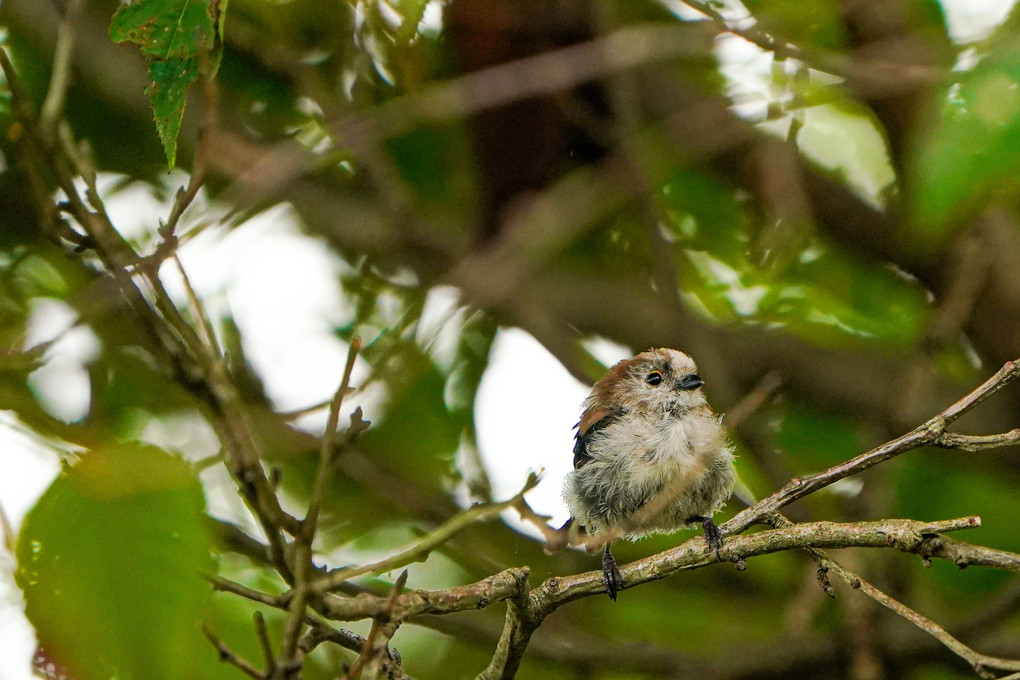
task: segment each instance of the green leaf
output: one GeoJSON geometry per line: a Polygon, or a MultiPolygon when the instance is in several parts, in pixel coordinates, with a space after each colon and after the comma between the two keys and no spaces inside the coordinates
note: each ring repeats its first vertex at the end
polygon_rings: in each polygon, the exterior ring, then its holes
{"type": "Polygon", "coordinates": [[[150,84],[146,90],[153,106],[157,128],[170,167],[175,166],[177,139],[185,106],[187,89],[198,77],[200,58],[204,55],[209,61],[212,78],[218,68],[222,57],[222,40],[227,0],[140,0],[134,3],[120,7],[111,21],[110,36],[114,42],[134,42],[150,60],[149,68],[150,84]]]}
{"type": "Polygon", "coordinates": [[[794,2],[787,0],[750,0],[744,4],[762,29],[783,41],[802,46],[835,50],[841,50],[846,42],[845,30],[838,3],[827,0],[806,3],[794,2]]]}
{"type": "Polygon", "coordinates": [[[171,59],[164,61],[152,61],[149,66],[150,84],[146,90],[153,107],[158,132],[170,167],[175,165],[177,138],[184,112],[187,88],[198,76],[197,60],[193,59],[171,59]]]}
{"type": "Polygon", "coordinates": [[[41,645],[66,667],[77,680],[196,678],[194,671],[209,653],[201,633],[201,622],[210,592],[200,573],[214,569],[205,524],[203,490],[184,462],[148,445],[125,445],[86,454],[79,463],[59,476],[27,516],[17,544],[17,580],[25,595],[27,617],[34,625],[41,645]]]}
{"type": "Polygon", "coordinates": [[[143,54],[154,59],[192,58],[204,50],[208,51],[213,48],[216,24],[216,3],[199,0],[140,0],[135,3],[120,7],[111,21],[110,36],[114,42],[133,42],[139,45],[143,54]]]}

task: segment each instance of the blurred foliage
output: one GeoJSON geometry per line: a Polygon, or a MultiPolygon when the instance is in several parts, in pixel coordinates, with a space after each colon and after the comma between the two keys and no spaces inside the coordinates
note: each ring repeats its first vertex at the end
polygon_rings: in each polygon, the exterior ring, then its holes
{"type": "Polygon", "coordinates": [[[841,50],[847,47],[846,30],[840,18],[840,8],[839,3],[829,0],[814,2],[807,8],[794,3],[772,0],[751,0],[744,4],[750,13],[756,18],[762,28],[771,34],[783,36],[786,41],[804,48],[817,48],[829,50],[841,50]]]}
{"type": "Polygon", "coordinates": [[[210,594],[201,574],[215,569],[206,528],[202,488],[181,460],[151,447],[112,444],[107,448],[90,452],[56,480],[25,519],[18,541],[18,581],[25,594],[26,611],[39,636],[39,642],[76,677],[179,678],[205,674],[214,658],[204,647],[200,626],[210,594]]]}
{"type": "MultiPolygon", "coordinates": [[[[534,323],[536,336],[560,310],[543,308],[530,319],[510,302],[483,309],[447,286],[463,254],[496,252],[519,233],[480,236],[488,188],[474,120],[424,110],[430,88],[462,74],[437,1],[232,0],[225,24],[215,24],[206,3],[150,0],[124,6],[105,0],[87,3],[89,17],[117,40],[135,41],[152,61],[144,65],[137,50],[82,41],[101,64],[124,64],[126,87],[80,54],[68,99],[67,120],[101,171],[122,179],[104,198],[112,206],[133,181],[168,200],[177,188],[162,161],[193,168],[198,126],[185,95],[209,49],[218,66],[222,127],[253,145],[292,142],[315,158],[309,185],[324,192],[299,210],[308,241],[336,256],[339,312],[321,321],[331,342],[364,339],[362,394],[373,403],[372,425],[343,456],[327,493],[319,548],[331,566],[376,559],[401,549],[469,502],[492,494],[475,442],[475,400],[501,326],[534,323]],[[358,162],[372,125],[343,140],[333,124],[400,101],[399,130],[370,150],[376,168],[358,162]],[[138,75],[147,82],[158,125],[150,120],[138,75]],[[171,45],[163,39],[168,19],[178,28],[171,45]]],[[[839,75],[774,59],[762,48],[745,58],[727,53],[735,37],[704,42],[703,55],[640,67],[663,98],[675,90],[749,111],[750,131],[789,146],[810,170],[897,224],[886,252],[852,247],[809,217],[786,239],[775,211],[721,152],[707,157],[676,147],[669,110],[628,121],[627,142],[649,182],[647,200],[619,200],[584,163],[607,153],[604,103],[586,93],[561,93],[545,116],[568,111],[569,135],[587,138],[503,210],[518,217],[536,192],[562,190],[547,210],[584,222],[556,241],[536,267],[580,288],[592,281],[676,292],[694,322],[723,333],[761,332],[760,342],[855,361],[862,355],[891,370],[874,409],[839,409],[796,380],[750,418],[760,443],[735,432],[741,474],[756,493],[766,494],[789,478],[828,467],[901,432],[891,412],[915,359],[958,395],[988,371],[994,354],[964,327],[939,344],[929,338],[942,292],[886,255],[906,246],[922,256],[938,252],[990,204],[1015,212],[1020,144],[1019,26],[1015,15],[990,36],[957,51],[956,69],[939,71],[901,159],[879,109],[839,75]],[[678,292],[661,290],[662,270],[677,280],[678,292]]],[[[165,452],[128,441],[214,414],[173,379],[92,254],[70,252],[41,220],[33,180],[55,196],[54,177],[29,178],[18,155],[24,132],[6,86],[0,96],[0,406],[44,439],[88,448],[46,493],[22,525],[17,556],[28,613],[44,645],[84,679],[118,677],[238,677],[199,636],[199,618],[248,660],[259,658],[248,602],[221,593],[211,596],[198,573],[212,570],[273,594],[286,589],[269,568],[220,548],[211,556],[202,497],[244,513],[222,471],[195,476],[186,463],[210,452],[165,452]],[[68,423],[32,376],[60,359],[87,373],[90,387],[85,417],[68,423]],[[66,330],[47,335],[43,303],[56,303],[97,340],[93,355],[67,357],[66,330]]],[[[647,643],[719,669],[719,677],[771,677],[732,669],[749,644],[795,653],[812,634],[849,639],[850,614],[813,588],[814,570],[797,554],[754,559],[746,572],[720,568],[694,572],[625,592],[616,606],[595,597],[562,608],[540,632],[519,673],[521,678],[648,677],[628,643],[647,643]],[[601,670],[576,660],[584,647],[604,648],[618,657],[601,670]]],[[[820,493],[800,509],[818,519],[984,517],[972,541],[1020,550],[1016,521],[1017,463],[1001,458],[923,450],[868,473],[863,488],[820,493]]],[[[265,376],[226,274],[212,320],[267,464],[281,471],[285,502],[303,508],[316,466],[320,425],[278,411],[266,393],[265,376]]],[[[477,580],[507,566],[528,564],[538,578],[593,569],[597,560],[572,552],[546,557],[537,541],[497,521],[469,528],[423,564],[412,566],[409,588],[436,588],[477,580]]],[[[937,564],[928,572],[905,555],[866,556],[864,570],[891,584],[924,614],[962,626],[978,605],[996,601],[1009,581],[1000,573],[937,564]]],[[[830,64],[850,64],[861,40],[842,3],[757,0],[742,4],[757,28],[830,64]]],[[[421,678],[471,677],[487,664],[503,617],[499,606],[445,632],[408,624],[393,639],[411,675],[421,678]]],[[[39,28],[55,20],[30,2],[8,0],[0,10],[8,50],[36,110],[46,95],[52,47],[39,28]]],[[[649,0],[606,0],[597,4],[600,30],[693,24],[691,9],[649,0]]],[[[948,41],[939,4],[903,2],[918,39],[948,41]]],[[[215,208],[182,221],[186,249],[231,194],[230,178],[213,175],[206,188],[215,208]]],[[[685,534],[614,547],[621,562],[674,546],[685,534]]],[[[942,656],[897,677],[972,677],[942,656]]],[[[322,647],[308,668],[307,677],[333,677],[347,654],[322,647]]],[[[152,253],[167,209],[131,240],[141,253],[152,253]]],[[[269,193],[235,209],[246,218],[285,198],[269,193]]],[[[771,366],[762,366],[721,405],[730,409],[771,366]]],[[[881,613],[874,625],[892,641],[906,626],[881,613]]],[[[818,376],[826,389],[844,382],[854,398],[857,375],[818,376]]],[[[922,383],[921,410],[934,413],[942,394],[922,383]]],[[[528,403],[517,403],[505,427],[528,427],[528,403]]],[[[846,668],[809,675],[799,666],[785,677],[847,678],[846,668]]],[[[622,77],[606,87],[627,102],[633,83],[622,77]]],[[[556,320],[570,335],[568,351],[590,330],[556,320]]],[[[259,229],[235,215],[234,233],[259,238],[259,229]]],[[[618,342],[654,342],[662,338],[639,329],[618,342]]],[[[394,574],[359,581],[384,593],[394,574]]],[[[532,270],[508,296],[526,298],[532,270]]],[[[271,631],[282,619],[266,609],[271,631]]]]}
{"type": "Polygon", "coordinates": [[[678,264],[681,287],[686,295],[718,323],[741,321],[781,328],[826,348],[849,345],[882,346],[887,349],[909,347],[917,342],[928,315],[924,288],[876,262],[869,262],[828,243],[817,233],[800,250],[795,261],[780,271],[760,267],[751,257],[750,242],[754,216],[739,201],[735,188],[704,172],[684,171],[662,187],[662,200],[674,241],[683,248],[683,257],[678,264]]]}
{"type": "Polygon", "coordinates": [[[1012,203],[1019,197],[1015,170],[1020,157],[1020,53],[1011,33],[1005,33],[980,48],[972,68],[959,71],[946,87],[929,136],[918,146],[914,177],[913,230],[918,247],[934,250],[992,197],[1012,203]]]}

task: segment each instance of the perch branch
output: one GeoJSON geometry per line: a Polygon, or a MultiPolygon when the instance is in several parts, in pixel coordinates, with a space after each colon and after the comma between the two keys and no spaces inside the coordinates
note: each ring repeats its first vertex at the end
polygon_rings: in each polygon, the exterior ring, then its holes
{"type": "Polygon", "coordinates": [[[974,452],[987,450],[1011,445],[1020,442],[1020,427],[1004,433],[992,435],[968,435],[946,432],[939,436],[932,444],[936,447],[974,452]]]}
{"type": "MultiPolygon", "coordinates": [[[[718,554],[708,550],[703,538],[692,538],[679,546],[620,567],[625,588],[665,578],[673,574],[723,562],[737,563],[745,559],[781,551],[804,548],[815,549],[858,547],[890,548],[927,557],[945,558],[955,562],[960,550],[966,553],[968,562],[1020,573],[1020,555],[963,543],[946,546],[940,532],[976,527],[981,523],[975,516],[929,523],[912,520],[891,520],[851,523],[813,522],[793,525],[754,534],[729,537],[718,554]]],[[[482,680],[513,677],[527,647],[531,634],[548,615],[563,605],[581,598],[605,593],[601,572],[593,571],[564,577],[552,577],[525,596],[521,593],[508,593],[508,598],[517,597],[518,601],[509,606],[503,634],[488,668],[477,677],[482,680]]]]}
{"type": "MultiPolygon", "coordinates": [[[[815,522],[792,525],[748,535],[730,537],[717,554],[706,550],[704,539],[696,536],[678,546],[621,567],[625,588],[667,577],[675,573],[782,551],[804,548],[816,549],[862,547],[891,548],[925,557],[943,558],[958,563],[961,556],[970,564],[1020,573],[1020,555],[947,539],[941,533],[980,526],[979,517],[965,517],[933,522],[899,519],[851,523],[815,522]]],[[[548,579],[530,595],[527,588],[528,568],[511,568],[472,584],[436,591],[417,590],[399,595],[393,603],[392,616],[404,620],[425,614],[442,614],[479,609],[500,601],[527,596],[547,613],[569,602],[586,596],[603,594],[602,572],[596,571],[548,579]]],[[[378,615],[386,605],[387,597],[362,592],[353,598],[323,597],[322,613],[330,619],[340,621],[360,620],[378,615]]],[[[214,587],[273,607],[286,608],[287,598],[271,596],[219,577],[212,577],[214,587]]]]}

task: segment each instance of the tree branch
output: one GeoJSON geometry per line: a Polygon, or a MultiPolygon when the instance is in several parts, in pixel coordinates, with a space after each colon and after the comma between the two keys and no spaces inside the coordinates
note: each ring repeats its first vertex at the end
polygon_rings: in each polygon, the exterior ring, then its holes
{"type": "Polygon", "coordinates": [[[930,634],[951,651],[969,662],[974,670],[985,679],[995,677],[987,669],[1014,671],[1020,670],[1020,660],[999,658],[979,653],[969,647],[950,634],[941,626],[856,576],[848,573],[836,564],[834,570],[851,588],[858,589],[880,604],[893,611],[919,628],[930,634]]]}
{"type": "MultiPolygon", "coordinates": [[[[978,517],[967,518],[928,523],[911,520],[890,520],[854,523],[811,522],[743,536],[729,537],[718,553],[707,551],[703,537],[693,538],[674,548],[620,567],[625,589],[678,573],[722,562],[735,562],[769,553],[802,548],[816,549],[858,547],[892,548],[905,552],[949,559],[958,556],[954,549],[965,545],[967,554],[985,565],[1020,573],[1020,555],[961,543],[949,548],[933,540],[942,538],[939,532],[980,526],[978,517]]],[[[601,571],[594,571],[570,576],[549,578],[543,584],[509,607],[503,635],[490,665],[478,679],[512,678],[527,647],[530,636],[546,616],[565,604],[584,597],[604,594],[604,586],[601,571]]]]}
{"type": "Polygon", "coordinates": [[[1020,442],[1020,427],[1004,433],[992,435],[967,435],[949,432],[945,432],[932,442],[932,445],[940,448],[951,449],[973,452],[983,451],[1011,445],[1020,442]]]}
{"type": "MultiPolygon", "coordinates": [[[[946,435],[946,427],[1017,378],[1020,373],[1020,360],[1006,363],[999,371],[970,393],[912,431],[841,464],[805,478],[795,478],[776,492],[740,512],[721,527],[726,534],[740,533],[767,515],[778,511],[783,507],[822,488],[903,453],[927,445],[933,445],[946,435]]],[[[1000,435],[1000,446],[1017,441],[1010,436],[1000,435]]],[[[950,435],[948,442],[961,442],[962,435],[950,435]]],[[[983,438],[980,443],[988,444],[988,438],[983,438]]]]}
{"type": "MultiPolygon", "coordinates": [[[[665,578],[676,573],[720,563],[731,563],[770,553],[803,548],[818,549],[858,547],[889,548],[919,555],[924,559],[941,558],[960,564],[972,564],[1020,573],[1020,555],[952,540],[940,533],[980,526],[980,520],[974,516],[933,522],[900,519],[853,523],[816,522],[793,525],[752,534],[729,537],[718,553],[707,551],[703,537],[693,538],[674,548],[636,561],[621,568],[625,588],[665,578]]],[[[405,621],[424,614],[443,614],[480,609],[500,601],[509,600],[506,622],[495,656],[481,678],[510,678],[518,666],[532,634],[549,614],[568,602],[605,592],[601,572],[593,571],[548,579],[534,590],[529,590],[527,568],[514,568],[472,584],[439,591],[420,590],[398,595],[390,605],[388,597],[364,593],[351,598],[324,596],[317,610],[331,620],[356,620],[378,616],[388,608],[393,619],[405,621]]],[[[286,598],[269,596],[217,577],[213,580],[217,587],[278,608],[286,608],[286,598]]]]}

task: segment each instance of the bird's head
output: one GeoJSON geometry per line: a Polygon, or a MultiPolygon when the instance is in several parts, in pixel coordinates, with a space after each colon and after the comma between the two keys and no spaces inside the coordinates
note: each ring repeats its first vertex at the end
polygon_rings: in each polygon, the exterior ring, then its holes
{"type": "Polygon", "coordinates": [[[701,387],[704,382],[697,373],[697,368],[691,356],[674,349],[660,348],[647,351],[616,364],[594,387],[586,403],[586,409],[598,411],[612,410],[630,412],[650,411],[660,413],[680,413],[707,403],[701,387]]]}

